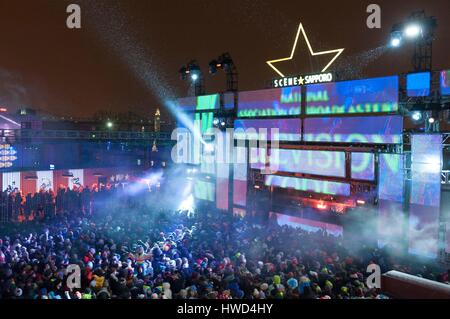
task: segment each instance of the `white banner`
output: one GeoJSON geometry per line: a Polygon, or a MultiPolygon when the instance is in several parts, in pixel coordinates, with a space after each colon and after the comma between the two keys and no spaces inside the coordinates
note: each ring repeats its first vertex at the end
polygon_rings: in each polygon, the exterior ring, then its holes
{"type": "Polygon", "coordinates": [[[69,170],[69,173],[73,174],[73,176],[69,178],[69,182],[68,187],[71,189],[75,186],[79,187],[84,185],[84,170],[82,169],[71,169],[73,170],[69,170]]]}
{"type": "Polygon", "coordinates": [[[37,176],[36,191],[38,192],[42,189],[47,190],[45,191],[52,189],[54,190],[53,175],[53,171],[38,171],[36,172],[37,176]]]}
{"type": "Polygon", "coordinates": [[[2,174],[2,191],[4,191],[8,189],[8,188],[12,189],[16,188],[20,190],[21,186],[21,173],[19,172],[8,172],[2,174]]]}

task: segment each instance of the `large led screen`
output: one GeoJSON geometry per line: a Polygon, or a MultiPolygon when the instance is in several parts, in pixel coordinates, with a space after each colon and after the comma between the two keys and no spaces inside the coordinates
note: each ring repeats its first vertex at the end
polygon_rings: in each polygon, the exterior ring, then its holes
{"type": "Polygon", "coordinates": [[[223,95],[224,105],[223,105],[225,110],[230,110],[234,109],[235,105],[235,92],[225,92],[223,95]]]}
{"type": "Polygon", "coordinates": [[[404,236],[404,215],[403,211],[404,191],[404,182],[403,155],[398,154],[380,153],[379,157],[378,194],[379,203],[378,208],[378,241],[380,248],[386,244],[395,245],[403,241],[404,236]]]}
{"type": "Polygon", "coordinates": [[[234,133],[234,137],[238,139],[267,140],[294,141],[300,141],[301,137],[301,123],[300,119],[242,119],[240,120],[235,120],[234,125],[235,132],[234,133]]]}
{"type": "Polygon", "coordinates": [[[206,154],[202,154],[202,157],[200,167],[200,172],[205,174],[214,175],[215,175],[215,169],[216,171],[215,164],[215,158],[214,154],[210,154],[204,153],[206,154]]]}
{"type": "Polygon", "coordinates": [[[374,153],[355,153],[357,152],[351,154],[351,178],[361,180],[370,180],[370,181],[374,180],[375,175],[374,164],[374,153]]]}
{"type": "Polygon", "coordinates": [[[9,168],[15,165],[17,166],[17,161],[19,157],[18,152],[15,147],[10,144],[6,143],[2,143],[1,145],[0,143],[0,170],[5,168],[9,168]]]}
{"type": "Polygon", "coordinates": [[[197,113],[186,116],[186,120],[177,124],[178,128],[176,132],[177,143],[174,149],[174,156],[176,159],[177,163],[202,164],[205,164],[203,168],[202,166],[202,172],[210,173],[214,168],[214,166],[210,164],[206,164],[202,154],[203,150],[201,139],[204,134],[211,131],[213,127],[214,112],[201,112],[201,113],[197,113]]]}
{"type": "Polygon", "coordinates": [[[442,135],[438,134],[419,134],[415,135],[412,135],[411,148],[411,159],[412,163],[420,163],[429,164],[428,171],[440,171],[442,164],[442,135]]]}
{"type": "Polygon", "coordinates": [[[273,186],[283,188],[289,188],[301,191],[305,191],[333,195],[350,196],[350,184],[337,182],[325,181],[291,177],[286,176],[270,175],[265,176],[265,186],[273,186]]]}
{"type": "Polygon", "coordinates": [[[286,88],[280,88],[252,91],[248,91],[240,92],[238,96],[238,117],[256,117],[279,116],[299,115],[301,112],[301,87],[290,87],[286,88]]]}
{"type": "Polygon", "coordinates": [[[233,172],[234,176],[233,185],[233,205],[246,206],[247,192],[247,149],[243,147],[235,147],[235,161],[233,167],[234,171],[233,172]]]}
{"type": "Polygon", "coordinates": [[[220,102],[219,94],[212,94],[214,95],[209,95],[194,97],[186,97],[177,99],[176,106],[182,111],[192,111],[211,110],[218,109],[220,102]]]}
{"type": "Polygon", "coordinates": [[[442,163],[442,136],[438,134],[421,134],[419,135],[412,135],[411,146],[411,191],[409,221],[409,252],[416,254],[433,258],[437,256],[438,248],[439,218],[440,210],[441,179],[440,178],[442,163]]]}
{"type": "MultiPolygon", "coordinates": [[[[230,160],[226,160],[225,156],[219,155],[224,152],[228,152],[232,153],[232,148],[228,151],[226,145],[216,140],[216,148],[215,152],[216,158],[215,164],[216,168],[216,208],[223,210],[229,210],[229,188],[230,184],[229,180],[230,172],[230,166],[229,162],[233,158],[229,156],[230,160]]],[[[226,132],[222,132],[216,137],[224,142],[225,142],[226,132]]],[[[229,153],[225,155],[231,156],[229,153]]]]}
{"type": "Polygon", "coordinates": [[[421,205],[438,207],[440,204],[440,190],[441,186],[440,177],[442,165],[442,136],[439,134],[423,134],[421,135],[412,135],[411,148],[411,166],[412,176],[411,203],[421,205]]]}
{"type": "Polygon", "coordinates": [[[217,166],[216,185],[216,208],[223,210],[228,210],[229,206],[228,204],[229,190],[229,170],[230,164],[226,163],[217,163],[216,168],[217,166]]]}
{"type": "Polygon", "coordinates": [[[419,97],[428,96],[430,93],[430,83],[431,85],[430,76],[430,72],[421,72],[419,73],[415,73],[407,74],[407,95],[410,97],[419,97]]]}
{"type": "Polygon", "coordinates": [[[445,70],[440,72],[440,85],[441,95],[450,95],[450,70],[445,70]]]}
{"type": "Polygon", "coordinates": [[[271,171],[276,171],[308,174],[328,176],[339,177],[345,177],[345,152],[339,152],[326,151],[304,150],[281,149],[273,149],[270,158],[270,165],[271,171]]]}
{"type": "Polygon", "coordinates": [[[215,196],[215,191],[214,184],[211,182],[207,182],[199,180],[196,180],[194,186],[194,197],[197,199],[209,201],[214,202],[215,196]]]}
{"type": "Polygon", "coordinates": [[[176,105],[179,110],[180,108],[180,111],[193,111],[196,109],[197,103],[197,97],[184,97],[182,98],[178,98],[176,101],[176,105]]]}
{"type": "Polygon", "coordinates": [[[403,155],[395,154],[381,153],[379,159],[379,176],[378,193],[379,199],[387,200],[397,202],[403,202],[404,188],[404,184],[403,155]]]}
{"type": "Polygon", "coordinates": [[[398,76],[385,77],[359,80],[308,85],[306,89],[306,115],[321,114],[352,114],[369,113],[396,112],[398,109],[398,76]]]}
{"type": "Polygon", "coordinates": [[[304,122],[304,140],[308,142],[327,142],[350,143],[379,144],[398,144],[402,143],[403,124],[403,118],[400,116],[374,116],[372,117],[337,117],[315,118],[306,118],[304,122]]]}
{"type": "Polygon", "coordinates": [[[249,160],[250,164],[250,168],[255,169],[260,169],[260,170],[265,168],[267,160],[267,149],[265,148],[257,148],[253,147],[251,148],[250,149],[249,160]]]}
{"type": "Polygon", "coordinates": [[[213,112],[203,112],[201,113],[196,113],[195,116],[195,123],[202,134],[206,133],[209,130],[213,128],[213,124],[214,114],[213,112]]]}

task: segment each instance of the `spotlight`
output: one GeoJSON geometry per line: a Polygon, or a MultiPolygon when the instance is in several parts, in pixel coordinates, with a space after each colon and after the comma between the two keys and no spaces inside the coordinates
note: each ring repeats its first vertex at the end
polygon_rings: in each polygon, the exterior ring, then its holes
{"type": "Polygon", "coordinates": [[[428,118],[428,122],[431,124],[433,124],[435,122],[435,118],[432,116],[428,118]]]}
{"type": "Polygon", "coordinates": [[[112,128],[113,127],[113,123],[110,121],[108,121],[106,125],[107,125],[108,128],[112,128]]]}
{"type": "Polygon", "coordinates": [[[394,47],[398,47],[400,45],[401,41],[401,39],[399,38],[394,38],[392,39],[391,40],[391,46],[394,47]]]}
{"type": "Polygon", "coordinates": [[[422,118],[422,113],[419,111],[415,111],[413,112],[412,112],[411,116],[412,120],[416,121],[420,121],[422,118]]]}
{"type": "Polygon", "coordinates": [[[196,60],[191,60],[187,65],[180,68],[179,71],[181,79],[184,80],[188,79],[187,75],[190,75],[189,79],[194,85],[195,90],[195,94],[196,96],[203,95],[204,93],[204,86],[202,73],[200,68],[196,60]]]}
{"type": "Polygon", "coordinates": [[[407,25],[404,30],[404,34],[409,38],[415,38],[421,34],[421,30],[422,31],[420,26],[416,24],[409,24],[411,25],[407,25]]]}
{"type": "Polygon", "coordinates": [[[391,33],[391,37],[390,42],[391,47],[399,47],[401,45],[402,39],[402,33],[399,31],[395,31],[391,33]]]}
{"type": "Polygon", "coordinates": [[[191,62],[188,67],[189,72],[191,77],[191,80],[195,82],[196,81],[199,79],[200,75],[200,69],[196,62],[191,62]]]}
{"type": "Polygon", "coordinates": [[[218,118],[214,118],[213,121],[213,125],[216,126],[219,124],[220,120],[218,118]]]}
{"type": "Polygon", "coordinates": [[[209,63],[209,73],[213,75],[217,73],[218,70],[222,70],[226,73],[227,79],[227,91],[237,91],[237,76],[238,76],[236,68],[230,54],[228,53],[224,53],[216,59],[211,60],[209,63]]]}
{"type": "Polygon", "coordinates": [[[400,22],[393,25],[389,42],[390,47],[395,48],[403,45],[403,43],[407,44],[408,42],[414,44],[414,54],[412,60],[414,71],[432,70],[432,45],[434,38],[435,31],[437,26],[437,21],[435,17],[427,16],[424,10],[412,12],[408,18],[400,22]]]}
{"type": "Polygon", "coordinates": [[[226,125],[226,123],[227,122],[223,121],[220,123],[222,127],[225,127],[226,125]]]}

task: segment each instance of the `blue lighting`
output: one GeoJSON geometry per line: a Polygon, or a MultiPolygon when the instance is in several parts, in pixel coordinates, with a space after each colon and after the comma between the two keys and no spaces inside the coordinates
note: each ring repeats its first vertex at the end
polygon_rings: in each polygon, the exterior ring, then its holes
{"type": "Polygon", "coordinates": [[[429,96],[430,92],[430,72],[419,72],[421,73],[416,73],[408,74],[407,77],[407,96],[412,97],[429,96]]]}

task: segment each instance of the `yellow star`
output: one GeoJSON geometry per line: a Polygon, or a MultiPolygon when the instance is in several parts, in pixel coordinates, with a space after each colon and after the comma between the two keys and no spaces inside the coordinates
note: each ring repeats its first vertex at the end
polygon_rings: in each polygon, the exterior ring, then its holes
{"type": "Polygon", "coordinates": [[[301,32],[307,44],[309,50],[312,56],[328,54],[335,53],[334,57],[330,61],[320,72],[325,72],[337,58],[342,52],[343,52],[344,48],[332,50],[317,52],[313,52],[313,51],[305,31],[301,23],[300,22],[291,53],[290,57],[273,60],[266,61],[267,64],[276,72],[282,77],[286,76],[276,68],[273,64],[279,62],[291,60],[293,57],[297,46],[298,40],[301,32]]]}

